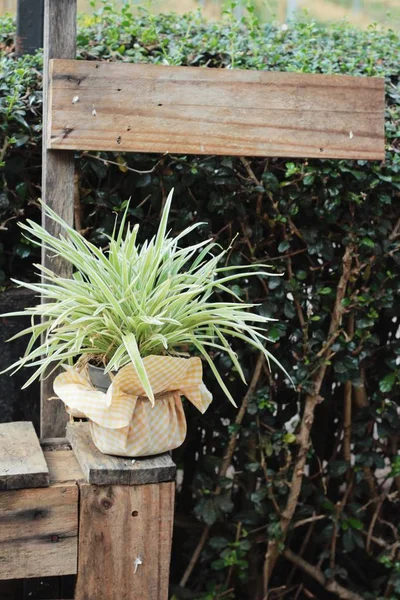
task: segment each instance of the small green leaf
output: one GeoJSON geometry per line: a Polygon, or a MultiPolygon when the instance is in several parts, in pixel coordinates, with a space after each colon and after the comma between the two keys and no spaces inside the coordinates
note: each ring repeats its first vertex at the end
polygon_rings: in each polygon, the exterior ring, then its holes
{"type": "Polygon", "coordinates": [[[382,393],[386,393],[391,391],[396,381],[396,376],[397,378],[396,371],[385,376],[379,383],[379,388],[382,393]]]}
{"type": "Polygon", "coordinates": [[[321,295],[328,295],[332,292],[332,288],[328,287],[325,287],[318,290],[318,293],[321,295]]]}
{"type": "Polygon", "coordinates": [[[329,465],[329,472],[332,477],[340,477],[344,475],[347,471],[350,465],[347,461],[335,460],[337,461],[332,461],[329,465]]]}
{"type": "Polygon", "coordinates": [[[361,530],[365,527],[364,526],[362,522],[355,518],[351,517],[346,520],[352,529],[361,530]]]}
{"type": "Polygon", "coordinates": [[[281,242],[278,247],[278,252],[282,253],[289,249],[290,247],[290,243],[286,240],[285,240],[281,242]]]}
{"type": "Polygon", "coordinates": [[[361,244],[365,246],[373,249],[375,246],[375,244],[373,240],[367,237],[363,237],[361,241],[361,244]]]}

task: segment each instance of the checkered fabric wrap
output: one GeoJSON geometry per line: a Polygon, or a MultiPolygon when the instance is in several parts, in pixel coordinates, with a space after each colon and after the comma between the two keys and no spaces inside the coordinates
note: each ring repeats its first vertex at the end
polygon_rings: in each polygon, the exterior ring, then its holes
{"type": "Polygon", "coordinates": [[[154,455],[174,449],[182,444],[186,435],[186,421],[180,396],[185,396],[200,412],[205,413],[213,397],[202,382],[202,363],[199,357],[187,359],[163,356],[148,356],[143,360],[155,398],[154,407],[146,397],[133,365],[127,365],[118,372],[106,393],[98,390],[91,383],[87,370],[80,371],[69,367],[54,380],[54,392],[66,404],[67,410],[72,416],[85,416],[89,419],[92,437],[95,444],[100,451],[106,454],[135,457],[154,455]]]}

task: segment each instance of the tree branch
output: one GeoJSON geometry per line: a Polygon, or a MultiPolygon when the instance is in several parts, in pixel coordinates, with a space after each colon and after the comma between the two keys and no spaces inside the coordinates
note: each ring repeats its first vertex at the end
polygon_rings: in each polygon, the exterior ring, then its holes
{"type": "MultiPolygon", "coordinates": [[[[343,451],[343,457],[350,465],[351,457],[351,443],[352,421],[352,385],[351,381],[346,381],[344,385],[344,428],[343,451]]],[[[354,334],[354,314],[350,314],[348,320],[347,334],[352,338],[354,334]]]]}
{"type": "MultiPolygon", "coordinates": [[[[321,363],[313,378],[313,393],[307,395],[299,433],[297,437],[299,449],[295,460],[289,493],[285,508],[281,516],[281,524],[282,536],[284,540],[296,509],[297,504],[301,489],[304,472],[310,440],[310,434],[314,418],[315,407],[322,401],[320,392],[327,368],[326,358],[323,354],[321,363]]],[[[348,282],[351,274],[354,245],[350,243],[345,250],[342,261],[342,273],[337,288],[335,304],[332,313],[327,339],[330,339],[341,326],[344,310],[342,302],[345,297],[348,282]]],[[[273,570],[279,554],[278,542],[274,540],[269,542],[265,559],[264,570],[264,598],[267,596],[268,582],[273,570]]]]}
{"type": "Polygon", "coordinates": [[[363,600],[363,598],[356,593],[352,592],[335,581],[333,580],[328,580],[320,569],[312,565],[294,553],[289,549],[285,549],[282,554],[296,566],[301,569],[316,581],[329,592],[335,594],[340,598],[344,600],[363,600]]]}

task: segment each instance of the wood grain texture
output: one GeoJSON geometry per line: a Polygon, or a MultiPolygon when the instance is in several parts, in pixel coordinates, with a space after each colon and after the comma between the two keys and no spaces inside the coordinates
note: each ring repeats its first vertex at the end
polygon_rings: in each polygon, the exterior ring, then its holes
{"type": "Polygon", "coordinates": [[[137,459],[132,464],[132,459],[111,456],[101,453],[95,446],[91,438],[88,423],[69,423],[67,429],[67,436],[70,441],[77,460],[88,483],[99,485],[139,485],[173,481],[176,475],[176,467],[169,454],[137,459]]]}
{"type": "Polygon", "coordinates": [[[77,573],[78,523],[78,487],[76,483],[78,477],[83,478],[74,459],[72,451],[61,451],[45,453],[52,456],[49,465],[51,483],[48,488],[26,489],[0,492],[0,579],[11,579],[54,576],[77,573]]]}
{"type": "MultiPolygon", "coordinates": [[[[44,36],[43,123],[43,136],[45,140],[49,130],[49,119],[48,110],[51,105],[48,71],[49,60],[55,58],[63,58],[74,59],[76,52],[76,0],[45,0],[44,36]]],[[[42,197],[45,203],[58,213],[69,224],[73,224],[74,190],[74,157],[72,153],[63,151],[59,152],[49,152],[44,143],[43,146],[42,197]]],[[[53,389],[53,383],[56,373],[41,381],[41,437],[62,437],[65,433],[67,414],[61,400],[57,399],[47,402],[48,398],[54,396],[53,389]]],[[[47,252],[42,252],[42,264],[59,274],[65,276],[70,274],[70,266],[56,259],[50,257],[47,252]]],[[[59,227],[43,215],[42,224],[52,235],[58,235],[59,227]]]]}
{"type": "Polygon", "coordinates": [[[32,488],[45,487],[49,485],[49,471],[41,448],[33,426],[31,422],[16,422],[10,423],[0,424],[0,490],[8,490],[24,488],[32,488]]]}
{"type": "Polygon", "coordinates": [[[69,442],[66,438],[43,438],[39,441],[43,451],[52,451],[67,450],[71,450],[71,446],[69,442]]]}
{"type": "Polygon", "coordinates": [[[49,148],[143,152],[164,152],[225,155],[384,159],[384,80],[379,78],[184,67],[173,67],[139,64],[57,60],[51,63],[51,123],[46,138],[49,148]]]}
{"type": "Polygon", "coordinates": [[[72,450],[62,450],[58,451],[44,451],[45,460],[46,460],[49,471],[50,478],[50,482],[55,483],[80,482],[84,482],[85,478],[72,450]]]}
{"type": "Polygon", "coordinates": [[[175,483],[163,483],[143,486],[98,486],[84,484],[81,489],[78,575],[75,600],[110,600],[118,597],[118,600],[168,600],[169,569],[172,534],[175,483]],[[142,564],[136,564],[140,560],[142,564]]]}

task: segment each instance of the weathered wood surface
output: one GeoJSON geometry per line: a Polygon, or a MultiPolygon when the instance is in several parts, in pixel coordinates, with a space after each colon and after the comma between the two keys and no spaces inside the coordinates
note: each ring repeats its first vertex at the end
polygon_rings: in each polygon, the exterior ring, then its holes
{"type": "Polygon", "coordinates": [[[174,481],[176,474],[176,467],[169,454],[165,454],[152,457],[135,459],[118,457],[103,454],[95,447],[90,434],[88,423],[69,423],[67,429],[67,436],[70,441],[77,460],[88,483],[99,485],[139,485],[174,481]]]}
{"type": "MultiPolygon", "coordinates": [[[[48,109],[51,104],[48,76],[49,59],[58,58],[74,59],[76,54],[76,0],[45,0],[44,38],[43,103],[43,136],[45,140],[50,129],[48,109]]],[[[74,155],[69,152],[49,152],[43,143],[43,158],[42,197],[45,203],[58,213],[69,224],[73,224],[74,194],[74,155]]],[[[61,400],[57,399],[47,402],[48,398],[53,397],[53,382],[57,373],[41,381],[41,437],[61,437],[65,435],[65,428],[67,420],[67,414],[61,400]]],[[[51,257],[48,253],[42,251],[42,264],[63,276],[67,276],[71,273],[69,265],[51,257]]],[[[49,233],[57,236],[59,229],[57,225],[43,215],[42,223],[49,233]]]]}
{"type": "Polygon", "coordinates": [[[52,457],[49,466],[51,482],[49,488],[26,489],[0,492],[0,579],[12,579],[54,576],[77,573],[78,526],[78,492],[77,479],[83,477],[74,460],[72,451],[68,451],[69,457],[64,456],[67,451],[46,453],[52,457]],[[60,481],[59,473],[65,481],[60,481]],[[61,463],[56,465],[57,460],[61,463]]]}
{"type": "Polygon", "coordinates": [[[0,424],[0,490],[8,490],[24,488],[34,488],[49,486],[49,471],[41,448],[33,426],[31,422],[16,422],[0,424]]]}
{"type": "Polygon", "coordinates": [[[75,600],[109,600],[117,597],[126,600],[167,600],[168,596],[169,568],[172,536],[175,483],[163,483],[143,486],[92,486],[85,484],[81,487],[78,576],[75,600]]]}
{"type": "Polygon", "coordinates": [[[84,482],[85,478],[72,450],[61,450],[56,452],[52,451],[44,451],[44,455],[48,466],[51,482],[60,484],[70,482],[84,482]]]}
{"type": "Polygon", "coordinates": [[[67,450],[71,450],[71,446],[69,441],[65,438],[43,438],[39,441],[43,451],[54,451],[67,450]]]}
{"type": "Polygon", "coordinates": [[[56,60],[51,63],[51,125],[45,138],[49,147],[55,149],[70,149],[260,156],[384,159],[384,79],[376,78],[184,67],[173,67],[138,64],[56,60]]]}

